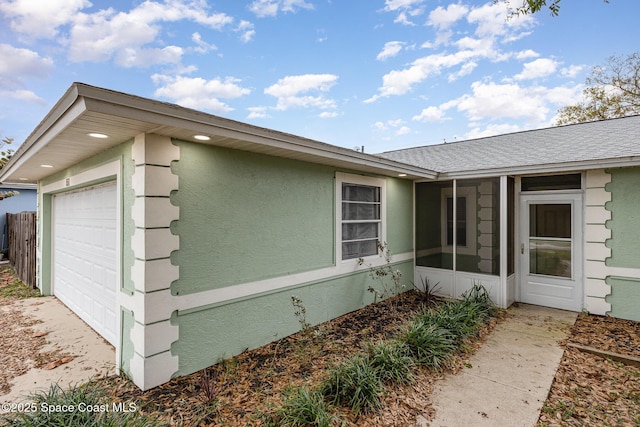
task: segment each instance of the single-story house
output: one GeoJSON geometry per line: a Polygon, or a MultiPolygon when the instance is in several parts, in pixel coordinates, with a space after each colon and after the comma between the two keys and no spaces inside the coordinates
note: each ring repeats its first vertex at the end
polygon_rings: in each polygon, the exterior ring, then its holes
{"type": "Polygon", "coordinates": [[[456,297],[476,283],[485,285],[497,306],[506,307],[515,301],[640,320],[640,185],[640,116],[566,126],[371,155],[145,98],[74,83],[0,172],[0,181],[38,183],[38,283],[42,293],[55,295],[116,347],[116,365],[144,390],[300,330],[291,301],[292,294],[304,302],[308,323],[318,324],[371,303],[375,297],[369,291],[369,267],[387,265],[378,252],[378,242],[388,242],[392,265],[419,286],[428,281],[444,295],[456,297]]]}
{"type": "Polygon", "coordinates": [[[0,199],[0,230],[2,230],[2,240],[0,244],[0,251],[6,251],[8,248],[8,236],[6,220],[6,213],[14,214],[22,212],[31,212],[36,211],[37,193],[37,186],[33,183],[26,183],[18,182],[7,185],[0,185],[0,198],[5,194],[14,194],[9,197],[0,199]]]}

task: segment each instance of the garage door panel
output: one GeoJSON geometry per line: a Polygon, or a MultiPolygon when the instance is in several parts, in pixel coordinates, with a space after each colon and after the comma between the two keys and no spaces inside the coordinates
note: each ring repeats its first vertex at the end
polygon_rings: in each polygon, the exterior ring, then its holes
{"type": "Polygon", "coordinates": [[[115,345],[117,334],[116,300],[117,278],[117,262],[116,257],[117,231],[116,189],[115,182],[74,192],[55,195],[53,205],[53,284],[54,294],[111,343],[115,345]]]}

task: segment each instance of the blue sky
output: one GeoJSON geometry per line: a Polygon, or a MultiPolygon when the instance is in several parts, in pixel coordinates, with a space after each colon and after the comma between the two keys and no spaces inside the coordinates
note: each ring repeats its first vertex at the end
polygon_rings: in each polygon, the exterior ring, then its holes
{"type": "Polygon", "coordinates": [[[0,135],[22,142],[74,81],[183,105],[213,114],[350,148],[364,146],[369,153],[551,126],[558,108],[579,101],[586,76],[593,65],[600,65],[612,54],[627,55],[639,49],[639,0],[562,0],[560,16],[552,17],[546,12],[507,20],[505,4],[472,0],[257,0],[253,1],[155,0],[140,1],[72,0],[1,0],[0,13],[0,135]]]}

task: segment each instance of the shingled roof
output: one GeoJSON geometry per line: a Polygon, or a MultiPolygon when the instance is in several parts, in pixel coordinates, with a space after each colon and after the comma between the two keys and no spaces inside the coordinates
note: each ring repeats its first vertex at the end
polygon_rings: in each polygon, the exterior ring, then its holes
{"type": "Polygon", "coordinates": [[[496,175],[503,173],[532,173],[539,169],[540,171],[589,169],[599,167],[627,166],[633,164],[640,165],[640,115],[628,117],[527,131],[456,142],[418,147],[381,153],[381,157],[409,164],[452,176],[473,174],[496,175]]]}

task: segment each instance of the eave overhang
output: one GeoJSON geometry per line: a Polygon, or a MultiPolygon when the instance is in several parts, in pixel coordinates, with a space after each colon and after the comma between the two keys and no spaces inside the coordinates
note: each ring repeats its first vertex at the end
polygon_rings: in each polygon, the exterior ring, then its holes
{"type": "Polygon", "coordinates": [[[15,153],[11,159],[0,172],[0,182],[34,183],[119,144],[132,140],[137,135],[145,133],[162,135],[181,140],[190,141],[326,165],[363,173],[390,176],[401,176],[405,179],[436,179],[436,172],[371,155],[296,136],[227,119],[171,104],[78,83],[74,83],[15,153]],[[193,135],[205,135],[209,137],[209,141],[196,141],[193,135]],[[88,133],[99,133],[109,136],[103,139],[92,138],[88,133]]]}

